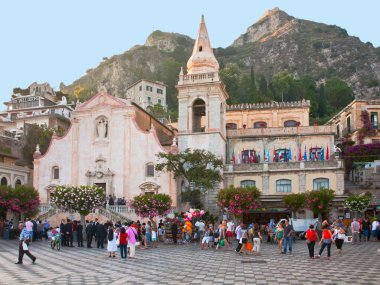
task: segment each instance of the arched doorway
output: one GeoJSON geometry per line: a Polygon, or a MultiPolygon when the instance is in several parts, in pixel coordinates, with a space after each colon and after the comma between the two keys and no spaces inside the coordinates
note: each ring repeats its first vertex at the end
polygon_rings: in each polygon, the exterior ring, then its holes
{"type": "Polygon", "coordinates": [[[8,185],[8,181],[6,177],[3,177],[0,181],[0,185],[4,186],[8,185]]]}

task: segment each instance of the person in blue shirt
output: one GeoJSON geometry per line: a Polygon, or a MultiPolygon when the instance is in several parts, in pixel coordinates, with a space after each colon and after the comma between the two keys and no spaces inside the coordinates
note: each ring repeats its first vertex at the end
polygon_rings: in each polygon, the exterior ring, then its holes
{"type": "Polygon", "coordinates": [[[20,235],[19,239],[20,243],[19,246],[19,251],[18,262],[15,263],[18,264],[22,264],[23,262],[23,257],[25,253],[32,261],[34,265],[35,262],[36,260],[36,257],[32,255],[29,251],[29,244],[30,236],[29,232],[25,228],[23,223],[19,223],[20,235]],[[23,246],[24,242],[27,246],[27,247],[25,250],[23,246]]]}

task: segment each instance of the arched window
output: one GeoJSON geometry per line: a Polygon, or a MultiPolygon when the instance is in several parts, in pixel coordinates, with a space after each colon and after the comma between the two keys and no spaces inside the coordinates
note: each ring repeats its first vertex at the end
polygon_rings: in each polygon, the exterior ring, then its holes
{"type": "Polygon", "coordinates": [[[240,182],[240,187],[244,188],[248,187],[252,187],[256,186],[256,181],[252,180],[244,180],[240,182]]]}
{"type": "Polygon", "coordinates": [[[98,139],[103,139],[108,138],[108,122],[107,118],[103,117],[101,117],[96,120],[96,134],[98,139]]]}
{"type": "Polygon", "coordinates": [[[237,124],[235,123],[227,123],[226,126],[227,129],[237,129],[237,124]]]}
{"type": "Polygon", "coordinates": [[[17,179],[15,182],[15,188],[22,185],[22,183],[20,179],[17,179]]]}
{"type": "Polygon", "coordinates": [[[260,122],[255,122],[253,127],[256,128],[267,128],[267,123],[263,121],[258,121],[260,122]]]}
{"type": "Polygon", "coordinates": [[[287,179],[280,179],[276,181],[276,192],[292,192],[291,185],[291,180],[287,179]]]}
{"type": "Polygon", "coordinates": [[[59,168],[58,166],[54,166],[52,169],[52,179],[54,180],[58,180],[60,177],[59,168]]]}
{"type": "Polygon", "coordinates": [[[8,181],[6,177],[3,177],[1,180],[0,185],[6,185],[4,186],[8,185],[8,181]]]}
{"type": "Polygon", "coordinates": [[[320,190],[322,188],[329,189],[329,179],[325,178],[315,178],[317,179],[313,179],[313,190],[320,190]]]}
{"type": "Polygon", "coordinates": [[[152,163],[148,163],[146,166],[146,176],[149,177],[154,177],[154,164],[152,163]]]}
{"type": "Polygon", "coordinates": [[[288,120],[284,122],[284,127],[295,127],[297,126],[297,122],[294,120],[288,120]]]}
{"type": "Polygon", "coordinates": [[[205,132],[205,122],[204,118],[206,114],[206,106],[205,102],[201,99],[197,99],[193,104],[193,132],[205,132]]]}

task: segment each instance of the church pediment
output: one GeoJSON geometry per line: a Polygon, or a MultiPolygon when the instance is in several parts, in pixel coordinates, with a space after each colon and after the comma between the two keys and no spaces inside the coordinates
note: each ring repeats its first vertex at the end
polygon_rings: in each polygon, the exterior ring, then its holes
{"type": "Polygon", "coordinates": [[[106,92],[100,92],[94,96],[89,100],[79,105],[76,110],[81,111],[93,109],[99,106],[107,106],[122,107],[126,106],[126,104],[123,99],[117,98],[106,92]]]}
{"type": "Polygon", "coordinates": [[[144,182],[139,186],[140,190],[144,193],[150,192],[151,193],[158,193],[158,190],[160,187],[161,186],[153,182],[144,182]]]}

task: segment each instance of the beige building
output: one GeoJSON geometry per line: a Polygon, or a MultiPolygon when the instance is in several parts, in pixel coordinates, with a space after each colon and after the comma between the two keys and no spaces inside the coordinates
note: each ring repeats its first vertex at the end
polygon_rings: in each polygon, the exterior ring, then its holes
{"type": "MultiPolygon", "coordinates": [[[[336,130],[336,134],[337,142],[340,142],[342,138],[348,135],[351,139],[358,143],[358,130],[363,127],[361,116],[362,111],[367,111],[372,125],[374,129],[379,131],[380,100],[372,100],[356,99],[353,101],[326,123],[329,125],[333,125],[336,130]]],[[[365,144],[370,143],[380,143],[380,133],[377,131],[377,134],[374,136],[365,138],[364,141],[365,144]]]]}
{"type": "Polygon", "coordinates": [[[151,108],[155,105],[161,105],[167,111],[166,96],[166,85],[161,82],[142,79],[134,83],[128,87],[126,94],[127,98],[131,99],[135,103],[145,110],[149,111],[149,108],[151,108]]]}

